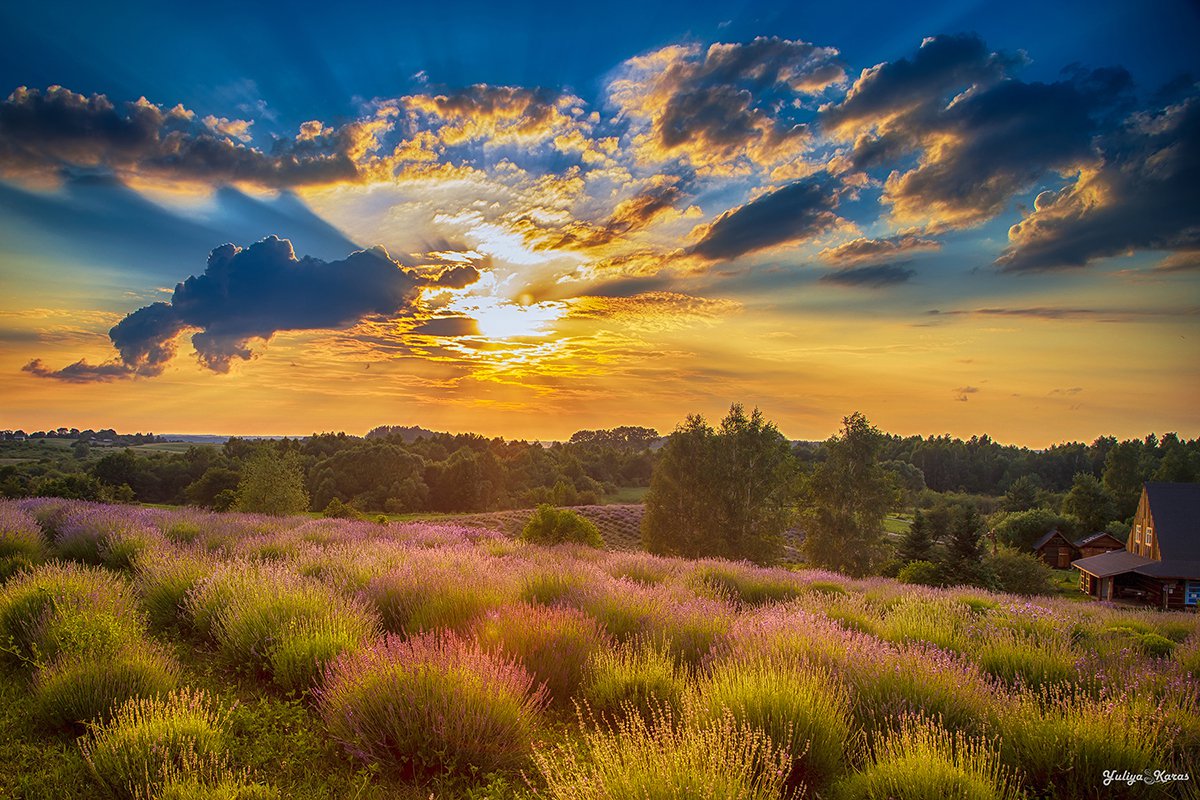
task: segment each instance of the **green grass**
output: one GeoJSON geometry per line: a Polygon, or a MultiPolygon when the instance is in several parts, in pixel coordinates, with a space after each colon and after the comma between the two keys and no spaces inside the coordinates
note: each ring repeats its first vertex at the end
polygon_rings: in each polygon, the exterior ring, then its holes
{"type": "Polygon", "coordinates": [[[605,495],[603,498],[603,504],[634,504],[643,503],[649,488],[648,486],[630,486],[626,487],[618,487],[614,493],[605,495]]]}
{"type": "Polygon", "coordinates": [[[908,532],[912,526],[913,518],[911,514],[889,514],[884,518],[883,525],[885,533],[889,534],[900,535],[908,532]]]}

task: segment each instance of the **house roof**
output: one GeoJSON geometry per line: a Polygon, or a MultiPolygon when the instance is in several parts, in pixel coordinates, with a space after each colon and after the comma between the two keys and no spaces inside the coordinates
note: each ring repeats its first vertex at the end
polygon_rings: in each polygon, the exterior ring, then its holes
{"type": "Polygon", "coordinates": [[[1200,580],[1200,560],[1174,560],[1167,562],[1154,561],[1149,564],[1139,567],[1133,571],[1140,574],[1157,578],[1174,578],[1196,580],[1200,580]]]}
{"type": "Polygon", "coordinates": [[[1072,566],[1097,577],[1109,577],[1113,575],[1134,571],[1140,571],[1139,568],[1150,564],[1158,564],[1154,560],[1133,554],[1125,550],[1117,550],[1102,554],[1076,560],[1072,562],[1072,566]]]}
{"type": "Polygon", "coordinates": [[[1148,482],[1145,487],[1150,510],[1154,523],[1154,533],[1163,561],[1200,561],[1200,483],[1182,483],[1148,482]]]}
{"type": "Polygon", "coordinates": [[[1105,532],[1097,532],[1084,537],[1075,541],[1073,546],[1080,548],[1097,541],[1106,537],[1110,539],[1120,547],[1124,547],[1123,543],[1115,537],[1105,532]]]}
{"type": "Polygon", "coordinates": [[[1048,532],[1036,542],[1033,544],[1033,550],[1039,550],[1051,541],[1056,536],[1062,539],[1066,544],[1071,545],[1071,543],[1061,532],[1056,529],[1053,529],[1048,532]]]}

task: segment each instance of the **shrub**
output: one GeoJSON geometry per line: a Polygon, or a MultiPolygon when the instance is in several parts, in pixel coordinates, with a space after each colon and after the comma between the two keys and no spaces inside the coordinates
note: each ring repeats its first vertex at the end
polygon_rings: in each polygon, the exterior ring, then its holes
{"type": "Polygon", "coordinates": [[[1075,664],[1078,656],[1066,641],[1056,637],[1049,637],[1039,640],[1016,632],[1001,630],[991,630],[975,651],[974,658],[984,671],[1012,686],[1025,686],[1036,689],[1046,686],[1070,683],[1079,677],[1075,664]]]}
{"type": "Polygon", "coordinates": [[[1053,590],[1053,578],[1051,570],[1043,561],[1031,553],[1021,552],[1008,547],[1001,547],[996,553],[985,558],[984,562],[985,568],[992,578],[991,583],[996,590],[1015,594],[1028,595],[1050,594],[1053,590]]]}
{"type": "Polygon", "coordinates": [[[780,570],[767,570],[730,562],[707,562],[698,567],[693,578],[702,584],[713,587],[727,597],[751,605],[790,600],[801,595],[801,589],[794,577],[780,570]]]}
{"type": "Polygon", "coordinates": [[[281,796],[279,791],[269,786],[257,783],[244,783],[237,779],[227,778],[215,785],[209,785],[194,779],[178,780],[165,785],[159,793],[155,795],[154,800],[280,800],[281,796]]]}
{"type": "Polygon", "coordinates": [[[15,506],[7,503],[0,505],[0,583],[21,570],[42,563],[48,556],[47,544],[36,521],[30,516],[15,506]]]}
{"type": "Polygon", "coordinates": [[[594,619],[574,609],[541,607],[520,604],[507,606],[489,612],[477,626],[477,635],[485,647],[497,648],[523,665],[539,683],[544,684],[551,700],[564,705],[580,689],[588,663],[607,643],[594,619]]]}
{"type": "Polygon", "coordinates": [[[197,523],[185,520],[170,523],[163,532],[166,539],[177,544],[191,544],[197,541],[200,537],[202,532],[200,527],[197,523]]]}
{"type": "Polygon", "coordinates": [[[33,694],[37,717],[48,727],[60,728],[107,717],[118,706],[131,698],[152,696],[168,692],[177,685],[180,671],[174,660],[159,648],[145,642],[101,657],[72,655],[63,656],[34,675],[33,694]]]}
{"type": "Polygon", "coordinates": [[[1136,637],[1138,648],[1145,654],[1154,657],[1169,657],[1175,649],[1176,645],[1172,640],[1153,632],[1140,634],[1136,637]]]}
{"type": "Polygon", "coordinates": [[[334,497],[328,502],[321,515],[326,518],[362,520],[363,515],[353,507],[346,504],[336,497],[334,497]]]}
{"type": "Polygon", "coordinates": [[[9,659],[22,662],[31,667],[48,661],[62,647],[89,646],[92,642],[100,649],[116,646],[141,636],[140,620],[135,603],[127,585],[117,576],[97,568],[51,562],[11,578],[0,590],[0,643],[9,659]]]}
{"type": "Polygon", "coordinates": [[[597,527],[591,522],[570,509],[558,509],[548,504],[539,504],[534,513],[522,530],[521,538],[526,541],[538,544],[547,545],[566,543],[578,543],[597,548],[604,548],[604,542],[597,527]]]}
{"type": "Polygon", "coordinates": [[[687,683],[670,653],[664,649],[647,643],[630,642],[611,649],[605,649],[596,653],[589,665],[582,694],[587,705],[603,719],[617,719],[632,710],[648,721],[662,708],[676,713],[681,709],[687,683]]]}
{"type": "Polygon", "coordinates": [[[897,580],[903,583],[928,586],[940,586],[942,582],[941,570],[938,565],[931,562],[918,560],[909,563],[902,567],[897,574],[897,580]]]}
{"type": "Polygon", "coordinates": [[[843,780],[835,788],[833,796],[839,800],[874,800],[879,797],[894,800],[929,800],[933,798],[960,800],[1017,800],[1021,795],[1012,774],[1002,766],[997,755],[981,741],[950,733],[927,720],[910,718],[902,721],[898,730],[885,736],[875,746],[866,769],[843,780]]]}
{"type": "Polygon", "coordinates": [[[135,562],[134,585],[152,624],[161,627],[167,627],[178,622],[185,611],[185,602],[189,591],[200,581],[213,572],[212,559],[201,551],[151,551],[139,555],[135,562]]]}
{"type": "Polygon", "coordinates": [[[534,752],[534,760],[553,800],[611,800],[615,798],[637,798],[641,800],[777,800],[790,757],[776,748],[763,732],[736,724],[729,715],[703,725],[665,713],[648,722],[637,714],[626,718],[613,729],[604,727],[592,728],[582,721],[585,731],[581,742],[534,752]]]}
{"type": "Polygon", "coordinates": [[[363,601],[341,596],[332,588],[279,567],[262,566],[237,577],[226,574],[221,577],[233,579],[223,585],[220,580],[198,586],[189,603],[209,615],[209,633],[222,655],[231,664],[270,678],[284,690],[297,690],[309,687],[333,657],[362,643],[378,631],[378,619],[363,601]],[[208,589],[221,596],[214,604],[208,589]]]}
{"type": "Polygon", "coordinates": [[[243,466],[236,493],[235,507],[239,511],[259,513],[277,516],[302,513],[308,509],[309,497],[304,482],[304,472],[298,455],[292,452],[281,454],[265,446],[247,460],[243,466]]]}
{"type": "Polygon", "coordinates": [[[581,602],[590,581],[583,573],[564,568],[538,571],[529,574],[525,577],[518,596],[521,601],[546,605],[577,605],[581,602]]]}
{"type": "Polygon", "coordinates": [[[826,785],[842,771],[851,739],[850,701],[846,690],[829,671],[794,660],[759,658],[723,661],[715,665],[708,681],[700,686],[698,701],[706,718],[714,722],[729,713],[737,723],[761,730],[790,757],[788,784],[818,789],[826,785]]]}
{"type": "Polygon", "coordinates": [[[403,772],[467,774],[477,771],[483,773],[519,764],[529,757],[535,716],[545,699],[544,691],[534,689],[534,678],[521,666],[451,633],[432,633],[405,640],[388,634],[373,646],[342,655],[332,663],[317,694],[319,710],[332,737],[358,759],[403,772]]]}
{"type": "Polygon", "coordinates": [[[494,564],[483,560],[475,554],[463,555],[442,551],[430,556],[423,554],[411,557],[384,575],[372,579],[361,595],[374,605],[381,617],[386,631],[409,636],[442,628],[461,632],[467,631],[481,615],[515,597],[517,590],[515,578],[497,571],[494,564]]]}
{"type": "Polygon", "coordinates": [[[156,539],[154,531],[146,524],[136,510],[107,506],[85,506],[70,509],[57,523],[53,547],[62,558],[94,565],[105,564],[114,568],[126,568],[133,554],[151,544],[156,539]]]}
{"type": "Polygon", "coordinates": [[[186,779],[199,785],[218,784],[228,771],[226,748],[225,718],[202,691],[181,690],[159,698],[134,698],[121,705],[110,720],[92,727],[88,736],[80,740],[80,749],[96,781],[115,797],[130,799],[157,796],[159,789],[175,780],[186,779]]]}

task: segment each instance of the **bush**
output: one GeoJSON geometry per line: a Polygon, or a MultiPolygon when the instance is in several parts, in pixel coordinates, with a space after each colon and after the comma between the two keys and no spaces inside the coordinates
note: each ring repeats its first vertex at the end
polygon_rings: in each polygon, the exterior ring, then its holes
{"type": "Polygon", "coordinates": [[[897,731],[886,735],[876,745],[865,770],[845,779],[836,786],[833,795],[838,800],[875,800],[882,797],[891,800],[929,800],[936,798],[959,800],[1016,800],[1021,796],[1017,784],[1010,773],[1001,766],[998,756],[981,741],[950,733],[927,720],[909,718],[903,721],[897,731]]]}
{"type": "Polygon", "coordinates": [[[110,721],[94,726],[87,737],[80,740],[80,749],[96,781],[114,797],[130,799],[157,796],[160,789],[171,782],[185,778],[199,786],[219,783],[228,771],[226,748],[225,718],[202,691],[183,690],[161,698],[133,698],[117,709],[110,721]]]}
{"type": "Polygon", "coordinates": [[[777,749],[763,732],[739,725],[729,717],[701,723],[666,713],[648,722],[637,714],[623,720],[614,729],[585,727],[582,742],[537,751],[533,756],[551,799],[558,800],[612,800],[616,798],[635,798],[642,800],[777,800],[790,757],[777,749]]]}
{"type": "Polygon", "coordinates": [[[548,504],[540,504],[522,530],[521,538],[526,541],[538,544],[549,545],[564,543],[578,543],[597,548],[604,548],[604,542],[597,527],[593,523],[568,509],[558,509],[548,504]]]}
{"type": "Polygon", "coordinates": [[[330,587],[290,572],[285,567],[248,569],[244,576],[226,574],[221,579],[199,585],[189,601],[190,606],[209,614],[209,634],[229,663],[270,678],[284,690],[299,690],[311,686],[329,661],[340,653],[357,647],[378,632],[378,619],[363,601],[343,597],[330,587]]]}
{"type": "Polygon", "coordinates": [[[146,642],[102,657],[70,655],[61,657],[52,664],[39,670],[34,676],[33,695],[37,717],[47,727],[60,728],[105,718],[118,706],[131,698],[152,696],[166,693],[177,686],[180,673],[178,665],[164,651],[146,642]]]}
{"type": "Polygon", "coordinates": [[[788,784],[821,789],[842,771],[851,739],[850,701],[846,690],[829,671],[794,660],[755,658],[723,661],[714,666],[709,680],[698,689],[698,701],[706,718],[714,723],[729,713],[737,723],[761,730],[790,757],[788,784]]]}
{"type": "Polygon", "coordinates": [[[1050,594],[1053,590],[1053,574],[1050,568],[1040,559],[1031,553],[1021,552],[1009,547],[1001,547],[995,554],[987,556],[984,561],[985,569],[990,575],[993,588],[998,591],[1024,595],[1050,594]]]}
{"type": "Polygon", "coordinates": [[[279,454],[268,448],[263,448],[251,457],[244,465],[236,493],[235,507],[239,511],[277,515],[305,513],[309,505],[309,497],[305,485],[303,468],[296,453],[279,454]]]}
{"type": "Polygon", "coordinates": [[[185,611],[185,602],[189,591],[200,581],[211,573],[213,569],[211,558],[200,552],[175,551],[171,552],[158,552],[152,551],[138,556],[135,562],[134,584],[152,624],[162,629],[177,623],[185,611]]]}
{"type": "Polygon", "coordinates": [[[371,647],[338,657],[328,670],[323,686],[317,691],[318,707],[331,736],[361,761],[406,773],[441,773],[467,775],[520,765],[530,755],[536,714],[546,699],[543,689],[534,690],[534,678],[520,665],[450,633],[435,633],[404,640],[388,635],[371,647]]]}
{"type": "Polygon", "coordinates": [[[358,520],[363,518],[362,514],[354,508],[344,503],[339,498],[335,497],[328,502],[321,515],[326,518],[351,519],[358,520]]]}
{"type": "Polygon", "coordinates": [[[42,563],[48,556],[47,544],[36,521],[30,516],[12,504],[0,504],[0,583],[21,570],[42,563]]]}
{"type": "Polygon", "coordinates": [[[582,684],[587,666],[592,657],[607,644],[594,619],[577,610],[520,604],[507,606],[492,611],[478,624],[477,635],[485,647],[497,649],[521,663],[547,691],[550,700],[566,705],[582,684]]]}
{"type": "Polygon", "coordinates": [[[415,556],[393,568],[389,573],[372,579],[361,594],[376,607],[387,631],[408,636],[442,628],[462,633],[468,630],[481,615],[515,597],[517,590],[516,583],[497,573],[492,565],[472,557],[454,558],[415,556]]]}
{"type": "Polygon", "coordinates": [[[732,599],[751,605],[790,600],[801,595],[802,590],[795,577],[777,570],[768,570],[730,562],[710,562],[699,566],[694,574],[697,581],[712,587],[732,599]]]}
{"type": "Polygon", "coordinates": [[[612,649],[605,649],[596,653],[589,665],[583,692],[584,702],[601,718],[615,720],[632,711],[650,721],[662,708],[675,713],[681,709],[686,685],[684,677],[669,652],[662,648],[639,642],[631,642],[612,649]]]}
{"type": "Polygon", "coordinates": [[[9,659],[33,667],[47,663],[61,649],[106,650],[138,639],[142,633],[137,607],[127,585],[117,576],[98,568],[52,562],[15,576],[0,589],[0,644],[9,659]]]}
{"type": "Polygon", "coordinates": [[[938,565],[928,561],[913,561],[901,568],[897,575],[897,580],[903,583],[928,586],[940,586],[942,582],[941,570],[938,565]]]}
{"type": "Polygon", "coordinates": [[[155,796],[153,800],[280,800],[281,796],[280,792],[272,787],[257,783],[244,783],[236,779],[227,778],[216,785],[209,785],[194,779],[188,779],[169,783],[155,796]]]}
{"type": "Polygon", "coordinates": [[[984,671],[1012,686],[1025,686],[1036,689],[1043,687],[1069,683],[1078,679],[1079,675],[1075,665],[1078,656],[1065,641],[1055,637],[1038,639],[1012,631],[998,629],[989,631],[986,639],[978,647],[974,658],[984,671]]]}

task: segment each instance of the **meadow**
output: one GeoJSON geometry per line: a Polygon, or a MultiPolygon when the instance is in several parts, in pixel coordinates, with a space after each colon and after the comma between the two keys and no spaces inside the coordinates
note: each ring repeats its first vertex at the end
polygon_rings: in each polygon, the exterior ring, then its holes
{"type": "Polygon", "coordinates": [[[528,544],[500,530],[430,521],[396,523],[245,515],[34,499],[0,502],[0,798],[266,798],[645,798],[1088,798],[1200,796],[1200,617],[1048,598],[1026,598],[965,588],[933,589],[833,573],[659,557],[636,551],[528,544]],[[1156,770],[1193,779],[1148,785],[1141,777],[1156,770]]]}

